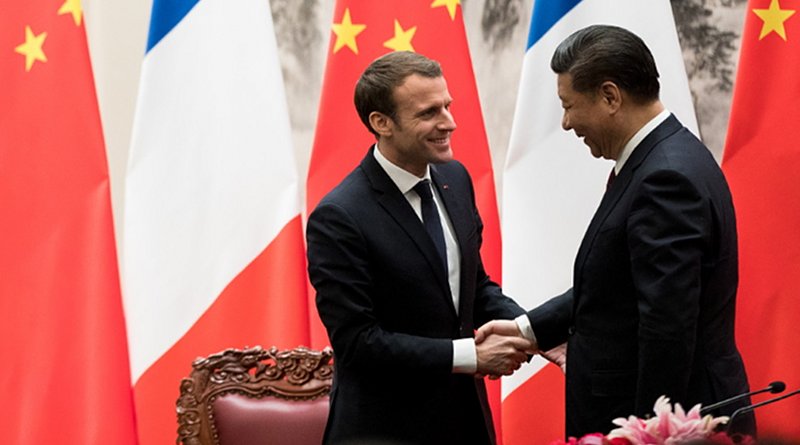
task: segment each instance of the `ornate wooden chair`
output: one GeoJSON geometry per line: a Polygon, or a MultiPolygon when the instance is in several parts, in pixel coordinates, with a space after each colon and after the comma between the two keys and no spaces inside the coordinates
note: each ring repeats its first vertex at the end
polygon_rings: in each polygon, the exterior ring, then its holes
{"type": "Polygon", "coordinates": [[[264,351],[260,346],[243,350],[230,349],[194,361],[191,375],[181,381],[176,411],[179,425],[177,443],[185,445],[207,445],[320,444],[329,411],[329,396],[332,380],[332,351],[328,348],[320,352],[302,347],[289,350],[279,350],[274,347],[264,351]]]}

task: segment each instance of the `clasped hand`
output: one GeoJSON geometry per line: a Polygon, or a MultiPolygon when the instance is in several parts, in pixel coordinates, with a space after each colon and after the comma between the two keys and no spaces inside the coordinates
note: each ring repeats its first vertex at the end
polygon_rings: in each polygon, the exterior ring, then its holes
{"type": "Polygon", "coordinates": [[[539,354],[544,358],[560,367],[562,372],[566,373],[566,357],[567,347],[565,343],[546,351],[541,351],[536,343],[523,337],[515,320],[493,320],[480,327],[476,333],[475,338],[478,362],[476,375],[480,377],[489,376],[492,380],[504,375],[510,375],[520,367],[523,363],[528,361],[530,355],[539,354]]]}
{"type": "Polygon", "coordinates": [[[495,320],[482,325],[477,332],[475,338],[477,357],[477,377],[489,376],[492,380],[504,375],[510,375],[529,359],[529,355],[537,353],[538,349],[535,343],[523,337],[516,322],[512,320],[495,320]]]}

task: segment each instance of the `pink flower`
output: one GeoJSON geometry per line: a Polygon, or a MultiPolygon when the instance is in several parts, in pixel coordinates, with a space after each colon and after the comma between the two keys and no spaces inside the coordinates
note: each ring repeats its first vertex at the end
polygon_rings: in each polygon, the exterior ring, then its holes
{"type": "Polygon", "coordinates": [[[709,415],[700,416],[700,405],[695,405],[687,414],[680,404],[675,404],[674,410],[667,397],[661,395],[654,405],[655,416],[645,420],[633,416],[615,419],[613,423],[619,427],[611,431],[608,436],[609,439],[620,438],[625,438],[633,445],[677,445],[696,440],[708,438],[718,425],[727,422],[728,418],[724,417],[715,418],[709,415]]]}
{"type": "Polygon", "coordinates": [[[578,442],[578,445],[605,445],[605,436],[601,433],[593,433],[582,436],[578,442]]]}
{"type": "Polygon", "coordinates": [[[608,445],[632,445],[630,441],[627,439],[623,437],[616,437],[612,438],[606,438],[607,440],[608,445]]]}
{"type": "Polygon", "coordinates": [[[613,423],[618,426],[605,437],[600,433],[587,434],[579,439],[570,436],[567,441],[559,440],[550,443],[549,445],[683,445],[694,442],[718,445],[755,445],[753,438],[749,436],[735,435],[731,437],[724,433],[714,433],[715,429],[728,421],[728,417],[701,416],[699,403],[686,412],[680,404],[671,405],[667,397],[661,395],[654,405],[655,416],[645,419],[641,419],[635,416],[614,419],[613,423]]]}

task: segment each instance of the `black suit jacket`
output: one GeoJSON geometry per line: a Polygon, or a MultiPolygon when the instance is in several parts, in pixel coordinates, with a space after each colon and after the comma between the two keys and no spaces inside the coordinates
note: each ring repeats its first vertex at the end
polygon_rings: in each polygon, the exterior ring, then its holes
{"type": "MultiPolygon", "coordinates": [[[[734,341],[735,302],[738,279],[737,239],[734,210],[726,180],[707,148],[671,115],[636,147],[603,198],[587,230],[575,260],[573,288],[528,313],[541,348],[546,350],[568,340],[566,387],[567,435],[578,437],[586,433],[610,431],[613,418],[651,414],[657,396],[666,395],[687,409],[699,402],[707,405],[749,390],[743,363],[734,341]]],[[[727,415],[747,401],[724,410],[727,415]]],[[[740,425],[752,423],[751,417],[740,425]]]]}
{"type": "Polygon", "coordinates": [[[451,220],[461,255],[460,308],[456,312],[447,280],[435,247],[421,222],[408,202],[378,163],[371,149],[359,166],[322,200],[309,218],[307,229],[309,274],[317,293],[316,300],[320,316],[327,329],[335,357],[335,372],[329,420],[326,431],[326,443],[494,443],[494,436],[483,381],[470,376],[452,373],[453,339],[472,337],[474,329],[490,319],[512,318],[524,312],[486,275],[480,257],[482,224],[474,202],[472,183],[464,167],[456,161],[431,167],[431,176],[451,220]]]}

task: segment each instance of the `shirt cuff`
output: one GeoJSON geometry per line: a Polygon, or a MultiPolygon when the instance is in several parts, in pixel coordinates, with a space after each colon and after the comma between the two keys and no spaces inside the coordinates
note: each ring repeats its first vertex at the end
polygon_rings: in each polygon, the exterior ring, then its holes
{"type": "Polygon", "coordinates": [[[529,318],[527,314],[523,314],[514,319],[518,327],[524,338],[525,338],[537,344],[537,340],[535,335],[529,318]]]}
{"type": "Polygon", "coordinates": [[[453,373],[474,374],[477,370],[477,354],[474,339],[472,338],[453,339],[453,373]]]}

